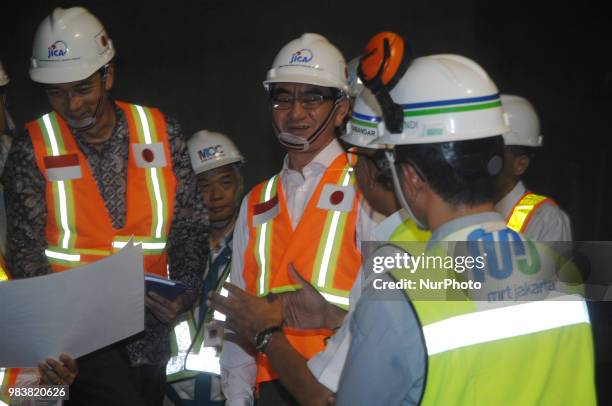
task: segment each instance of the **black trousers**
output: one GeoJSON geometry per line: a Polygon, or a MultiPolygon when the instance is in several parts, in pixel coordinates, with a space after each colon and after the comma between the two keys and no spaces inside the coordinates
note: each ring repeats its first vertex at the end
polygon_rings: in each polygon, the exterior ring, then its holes
{"type": "Polygon", "coordinates": [[[131,367],[123,345],[119,344],[107,347],[77,359],[77,364],[79,368],[79,373],[74,383],[69,387],[69,400],[64,404],[73,406],[77,405],[98,406],[124,405],[137,406],[161,406],[166,388],[165,365],[149,365],[137,367],[131,367]]]}
{"type": "Polygon", "coordinates": [[[299,406],[298,402],[282,384],[279,380],[263,382],[259,387],[259,396],[256,403],[257,406],[299,406]]]}

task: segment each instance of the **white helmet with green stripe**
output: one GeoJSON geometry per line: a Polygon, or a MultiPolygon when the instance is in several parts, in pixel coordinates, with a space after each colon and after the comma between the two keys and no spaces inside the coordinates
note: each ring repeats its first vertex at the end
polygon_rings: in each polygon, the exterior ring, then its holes
{"type": "MultiPolygon", "coordinates": [[[[477,63],[461,55],[444,54],[417,58],[412,63],[402,78],[389,93],[393,101],[403,107],[404,113],[403,130],[399,133],[392,133],[387,130],[381,115],[366,111],[360,111],[360,103],[355,104],[355,117],[367,123],[377,123],[378,138],[375,142],[379,144],[394,145],[404,145],[459,141],[482,138],[500,135],[509,131],[507,120],[503,112],[498,89],[488,75],[477,63]]],[[[365,131],[369,126],[353,121],[351,132],[365,131]]]]}
{"type": "Polygon", "coordinates": [[[377,149],[385,149],[384,145],[373,143],[380,135],[380,128],[383,126],[381,117],[382,111],[375,97],[369,89],[364,87],[360,92],[360,96],[356,99],[351,117],[346,126],[346,134],[341,137],[343,141],[354,146],[377,149]]]}

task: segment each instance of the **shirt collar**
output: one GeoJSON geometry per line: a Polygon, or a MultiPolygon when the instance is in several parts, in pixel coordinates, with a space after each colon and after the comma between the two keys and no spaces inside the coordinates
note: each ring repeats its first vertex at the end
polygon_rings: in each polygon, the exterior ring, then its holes
{"type": "Polygon", "coordinates": [[[526,191],[526,189],[522,181],[519,181],[511,191],[505,196],[495,205],[495,209],[505,218],[507,218],[514,207],[521,197],[526,191]]]}
{"type": "MultiPolygon", "coordinates": [[[[340,154],[345,153],[342,147],[336,138],[335,138],[326,146],[314,157],[312,161],[307,164],[304,168],[311,168],[315,166],[321,166],[325,168],[329,167],[331,164],[340,154]]],[[[283,172],[291,170],[288,165],[289,165],[289,158],[287,154],[284,159],[283,164],[282,170],[283,172]]]]}
{"type": "Polygon", "coordinates": [[[442,225],[432,232],[432,235],[430,239],[431,242],[444,240],[445,238],[459,230],[484,223],[495,222],[505,222],[499,212],[484,212],[481,213],[460,217],[450,221],[442,225]]]}
{"type": "Polygon", "coordinates": [[[375,226],[373,230],[374,238],[378,241],[390,241],[392,235],[399,225],[403,223],[409,216],[402,208],[394,213],[387,217],[375,226]]]}

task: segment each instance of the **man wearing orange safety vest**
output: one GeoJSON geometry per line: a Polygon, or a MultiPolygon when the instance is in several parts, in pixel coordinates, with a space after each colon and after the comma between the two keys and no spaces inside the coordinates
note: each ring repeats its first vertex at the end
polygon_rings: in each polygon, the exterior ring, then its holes
{"type": "Polygon", "coordinates": [[[572,241],[570,220],[566,213],[550,198],[527,190],[521,179],[535,155],[535,151],[543,145],[543,138],[540,132],[540,125],[538,115],[529,101],[522,97],[513,95],[501,95],[502,104],[508,118],[511,130],[503,135],[505,147],[504,152],[504,167],[499,179],[499,194],[501,198],[496,204],[496,210],[504,216],[509,228],[522,233],[532,241],[572,241]]]}
{"type": "MultiPolygon", "coordinates": [[[[304,279],[308,281],[330,302],[341,308],[348,308],[350,291],[361,264],[359,241],[369,239],[373,224],[370,218],[371,211],[361,203],[355,184],[353,169],[335,136],[336,129],[343,124],[349,108],[345,60],[336,47],[319,34],[306,34],[282,47],[263,82],[270,99],[273,127],[280,143],[288,152],[280,173],[254,187],[243,201],[235,229],[231,279],[233,283],[260,297],[296,289],[288,272],[288,264],[293,263],[304,279]]],[[[222,382],[228,405],[249,405],[253,403],[255,383],[259,389],[259,404],[294,404],[294,400],[278,381],[278,377],[263,354],[251,355],[248,349],[226,341],[221,358],[222,382]]],[[[307,360],[323,349],[330,330],[285,330],[286,336],[295,349],[307,360]]],[[[270,331],[262,331],[257,335],[263,343],[270,337],[270,331]]]]}
{"type": "Polygon", "coordinates": [[[170,354],[169,339],[170,325],[179,314],[189,308],[198,295],[208,251],[206,213],[196,185],[185,142],[179,125],[156,109],[113,100],[109,93],[114,83],[114,68],[111,62],[115,52],[112,42],[101,23],[83,7],[66,9],[59,8],[41,22],[35,36],[30,72],[31,79],[43,86],[53,111],[26,124],[27,136],[16,141],[10,154],[4,178],[7,194],[8,228],[7,261],[13,277],[21,278],[59,272],[101,259],[119,249],[133,236],[142,245],[145,272],[182,281],[187,287],[186,292],[172,301],[151,293],[146,295],[145,332],[79,358],[79,376],[70,389],[70,401],[91,405],[161,405],[165,389],[165,366],[170,354]]]}

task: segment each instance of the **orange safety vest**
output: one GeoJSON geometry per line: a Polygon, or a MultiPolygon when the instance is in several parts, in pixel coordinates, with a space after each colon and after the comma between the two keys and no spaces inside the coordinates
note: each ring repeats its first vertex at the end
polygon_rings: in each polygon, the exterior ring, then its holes
{"type": "Polygon", "coordinates": [[[167,262],[166,245],[173,212],[176,181],[173,169],[165,118],[159,110],[116,101],[118,107],[124,112],[128,125],[130,146],[127,171],[126,206],[126,221],[122,229],[114,229],[104,203],[91,172],[86,157],[81,151],[71,131],[64,120],[53,111],[25,125],[32,140],[37,166],[47,180],[45,197],[48,213],[45,231],[48,246],[45,252],[53,271],[57,272],[98,260],[123,247],[131,236],[142,245],[144,256],[144,270],[148,272],[167,277],[167,262]]]}
{"type": "MultiPolygon", "coordinates": [[[[297,227],[293,230],[284,192],[278,175],[256,186],[249,195],[248,210],[249,243],[245,251],[243,274],[247,291],[258,296],[265,296],[271,292],[277,293],[296,289],[288,273],[288,264],[292,263],[303,278],[311,283],[328,301],[347,309],[349,293],[361,265],[361,255],[356,245],[356,225],[359,202],[359,194],[355,186],[353,169],[348,162],[345,154],[340,154],[326,170],[308,203],[297,227]]],[[[330,330],[299,330],[285,328],[284,333],[294,348],[307,360],[325,348],[325,339],[331,335],[330,330]]],[[[276,379],[277,375],[271,368],[265,355],[257,354],[257,383],[276,379]]]]}
{"type": "Polygon", "coordinates": [[[20,370],[19,368],[7,368],[9,369],[0,368],[0,401],[1,401],[7,404],[11,404],[11,400],[9,394],[9,388],[14,387],[16,383],[20,370]]]}
{"type": "Polygon", "coordinates": [[[557,204],[550,198],[527,191],[521,197],[517,202],[506,219],[506,223],[508,227],[517,232],[524,233],[528,226],[533,215],[542,204],[549,203],[555,205],[557,204]]]}

